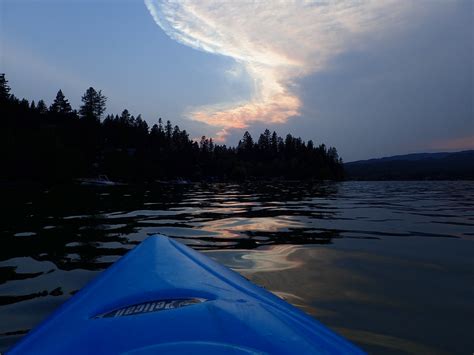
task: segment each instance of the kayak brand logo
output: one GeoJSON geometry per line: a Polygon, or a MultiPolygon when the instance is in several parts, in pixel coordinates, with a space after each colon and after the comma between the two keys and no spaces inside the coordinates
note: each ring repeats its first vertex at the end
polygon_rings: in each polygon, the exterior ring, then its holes
{"type": "Polygon", "coordinates": [[[207,301],[206,299],[198,298],[190,298],[188,299],[183,299],[163,300],[146,302],[124,307],[108,312],[100,314],[94,317],[94,319],[101,318],[114,318],[128,316],[133,316],[141,314],[161,311],[174,309],[197,304],[202,303],[207,301]]]}

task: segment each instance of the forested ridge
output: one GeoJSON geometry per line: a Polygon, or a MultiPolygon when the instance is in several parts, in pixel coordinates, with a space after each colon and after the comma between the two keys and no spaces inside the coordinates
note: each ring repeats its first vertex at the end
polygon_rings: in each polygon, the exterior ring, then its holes
{"type": "Polygon", "coordinates": [[[267,129],[255,141],[247,131],[236,147],[215,144],[211,138],[203,137],[198,141],[190,139],[189,134],[169,121],[163,122],[161,118],[152,127],[139,115],[135,117],[126,109],[119,115],[104,116],[107,98],[100,92],[91,87],[82,95],[82,104],[78,110],[73,109],[61,89],[48,107],[43,100],[36,102],[17,98],[12,94],[4,74],[0,74],[1,160],[0,179],[7,180],[67,181],[76,178],[106,174],[112,179],[126,181],[153,181],[159,179],[174,179],[179,177],[194,180],[228,180],[281,178],[286,179],[343,179],[343,166],[335,148],[328,148],[323,144],[317,146],[311,141],[306,142],[289,134],[284,138],[267,129]]]}

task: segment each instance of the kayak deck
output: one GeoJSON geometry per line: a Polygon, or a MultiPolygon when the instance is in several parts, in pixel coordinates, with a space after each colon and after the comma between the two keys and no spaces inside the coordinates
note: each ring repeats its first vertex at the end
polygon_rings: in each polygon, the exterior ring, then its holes
{"type": "Polygon", "coordinates": [[[163,236],[151,236],[120,259],[75,295],[11,349],[7,354],[163,354],[170,353],[237,354],[242,353],[343,354],[364,354],[359,349],[312,318],[269,292],[251,283],[238,274],[180,243],[163,236]]]}

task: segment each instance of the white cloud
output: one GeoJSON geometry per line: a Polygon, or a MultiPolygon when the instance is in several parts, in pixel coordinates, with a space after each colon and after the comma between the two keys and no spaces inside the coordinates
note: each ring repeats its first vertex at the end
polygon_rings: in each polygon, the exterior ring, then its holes
{"type": "Polygon", "coordinates": [[[156,22],[171,38],[195,49],[231,57],[241,64],[254,82],[254,90],[250,100],[243,102],[222,103],[194,108],[190,114],[191,118],[217,127],[222,130],[216,136],[223,140],[231,128],[244,128],[253,122],[282,123],[291,117],[299,114],[302,103],[295,93],[291,91],[292,84],[299,78],[324,69],[330,64],[330,59],[344,51],[348,47],[364,39],[364,35],[399,25],[403,22],[403,15],[410,6],[408,2],[391,0],[303,1],[229,1],[207,0],[177,2],[169,0],[145,0],[145,4],[156,22]]]}

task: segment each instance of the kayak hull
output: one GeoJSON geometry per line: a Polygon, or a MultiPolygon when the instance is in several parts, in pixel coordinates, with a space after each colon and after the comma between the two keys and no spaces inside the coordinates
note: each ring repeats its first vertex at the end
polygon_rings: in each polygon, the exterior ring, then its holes
{"type": "Polygon", "coordinates": [[[7,354],[165,354],[169,353],[236,354],[260,353],[337,354],[362,354],[363,352],[309,316],[267,291],[251,283],[240,275],[176,241],[163,236],[151,236],[124,256],[75,295],[40,325],[34,329],[10,350],[7,354]]]}

